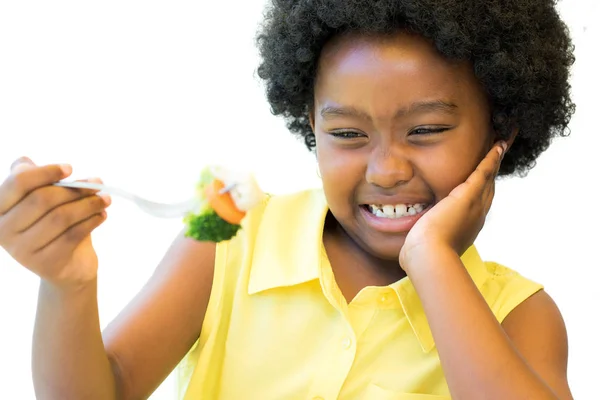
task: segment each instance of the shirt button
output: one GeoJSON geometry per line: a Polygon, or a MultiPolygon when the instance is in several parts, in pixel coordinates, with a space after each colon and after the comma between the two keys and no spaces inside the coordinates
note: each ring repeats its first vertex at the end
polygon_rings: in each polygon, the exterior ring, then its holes
{"type": "Polygon", "coordinates": [[[388,299],[388,296],[384,294],[384,296],[383,294],[380,298],[380,302],[382,303],[386,303],[388,299]]]}
{"type": "Polygon", "coordinates": [[[343,340],[342,344],[345,349],[349,349],[350,348],[352,343],[350,338],[347,338],[343,340]]]}

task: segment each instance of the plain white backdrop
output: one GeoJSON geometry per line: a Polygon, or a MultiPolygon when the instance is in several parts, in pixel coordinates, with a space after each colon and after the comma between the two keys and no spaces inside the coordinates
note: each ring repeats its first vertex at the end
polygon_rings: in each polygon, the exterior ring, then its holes
{"type": "MultiPolygon", "coordinates": [[[[254,44],[255,32],[263,10],[263,0],[240,0],[236,2],[192,2],[121,1],[85,2],[56,0],[51,2],[9,1],[0,2],[0,176],[4,178],[13,159],[25,154],[38,163],[70,162],[75,168],[74,178],[99,176],[106,182],[161,201],[180,201],[190,196],[201,167],[214,161],[253,170],[264,189],[273,193],[283,193],[320,185],[313,156],[286,131],[282,121],[272,116],[255,73],[257,55],[254,44]]],[[[598,399],[597,384],[600,330],[595,321],[600,303],[597,292],[600,208],[596,205],[600,131],[596,122],[599,63],[595,59],[600,32],[591,22],[600,19],[600,8],[593,1],[565,0],[560,6],[577,46],[577,63],[573,71],[573,95],[578,107],[569,138],[557,140],[525,179],[513,178],[500,182],[489,221],[476,243],[484,258],[501,262],[544,284],[564,314],[570,338],[570,380],[576,399],[598,399]]],[[[101,262],[99,300],[103,327],[121,310],[147,280],[182,224],[177,220],[161,220],[147,216],[128,203],[115,197],[106,223],[93,236],[101,262]]],[[[38,286],[38,279],[0,250],[0,399],[34,399],[30,371],[30,349],[38,286]]],[[[174,383],[169,378],[151,399],[174,399],[174,383]]]]}

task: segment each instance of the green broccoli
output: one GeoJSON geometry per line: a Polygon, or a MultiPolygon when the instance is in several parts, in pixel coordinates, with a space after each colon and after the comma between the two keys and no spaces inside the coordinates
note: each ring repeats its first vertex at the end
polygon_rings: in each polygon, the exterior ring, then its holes
{"type": "Polygon", "coordinates": [[[200,241],[209,241],[218,242],[228,240],[234,237],[242,226],[239,225],[230,224],[217,215],[215,211],[208,207],[202,214],[188,214],[183,221],[188,225],[184,236],[200,241]]]}
{"type": "Polygon", "coordinates": [[[242,174],[216,167],[207,167],[201,173],[196,189],[196,196],[199,200],[197,208],[184,217],[184,222],[186,226],[185,236],[197,240],[219,242],[233,238],[241,228],[240,220],[246,212],[257,204],[264,195],[250,174],[242,174]],[[214,193],[214,183],[225,185],[230,189],[227,193],[218,196],[229,196],[231,207],[235,207],[238,219],[230,219],[232,215],[221,217],[206,197],[206,193],[214,193]],[[210,185],[209,192],[204,191],[210,185]]]}

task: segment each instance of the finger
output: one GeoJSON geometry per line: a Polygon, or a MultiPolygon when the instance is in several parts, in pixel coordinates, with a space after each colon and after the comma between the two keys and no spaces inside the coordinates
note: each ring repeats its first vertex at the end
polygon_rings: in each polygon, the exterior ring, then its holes
{"type": "Polygon", "coordinates": [[[487,214],[490,210],[492,206],[495,194],[495,184],[492,189],[490,191],[486,200],[485,205],[485,213],[487,216],[487,214]]]}
{"type": "Polygon", "coordinates": [[[71,226],[59,236],[45,246],[37,250],[33,255],[37,260],[45,260],[49,259],[53,260],[68,261],[64,258],[70,257],[75,250],[90,234],[106,220],[107,215],[104,211],[100,213],[92,215],[87,219],[80,221],[76,224],[71,226]]]}
{"type": "MultiPolygon", "coordinates": [[[[96,194],[97,190],[85,189],[76,189],[59,187],[50,185],[45,187],[40,188],[30,193],[16,205],[12,208],[10,212],[3,216],[5,219],[4,225],[11,228],[12,232],[19,233],[28,229],[47,214],[61,205],[69,203],[96,194]]],[[[101,183],[100,179],[90,179],[89,181],[101,183]]]]}
{"type": "Polygon", "coordinates": [[[33,250],[36,251],[48,245],[73,227],[90,218],[103,212],[110,204],[110,198],[96,195],[92,195],[58,206],[44,216],[35,224],[23,233],[22,241],[36,243],[33,250]]]}
{"type": "Polygon", "coordinates": [[[496,169],[498,154],[496,146],[490,150],[477,167],[466,180],[466,185],[459,185],[461,188],[461,196],[467,196],[472,199],[476,203],[480,202],[489,189],[489,184],[494,181],[496,174],[496,169]]]}
{"type": "Polygon", "coordinates": [[[17,172],[20,169],[25,169],[33,167],[35,167],[35,163],[29,158],[23,156],[14,161],[11,165],[10,170],[11,173],[17,172]]]}
{"type": "Polygon", "coordinates": [[[501,165],[502,160],[506,150],[506,142],[498,142],[492,149],[489,153],[492,153],[493,159],[495,163],[495,166],[492,174],[487,177],[487,182],[483,191],[482,196],[486,203],[491,203],[491,199],[494,196],[495,184],[501,165]]]}
{"type": "Polygon", "coordinates": [[[67,165],[51,165],[39,167],[29,165],[25,163],[18,163],[13,167],[13,171],[0,186],[0,215],[5,214],[21,200],[35,189],[60,181],[71,174],[72,168],[67,165]]]}

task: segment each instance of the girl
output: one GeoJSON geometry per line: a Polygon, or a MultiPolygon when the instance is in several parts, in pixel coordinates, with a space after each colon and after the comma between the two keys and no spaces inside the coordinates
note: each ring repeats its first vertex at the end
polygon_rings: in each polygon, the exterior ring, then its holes
{"type": "Polygon", "coordinates": [[[286,117],[289,128],[315,150],[324,189],[267,198],[244,218],[243,229],[233,240],[216,244],[177,237],[150,281],[106,331],[100,333],[97,304],[97,260],[89,234],[105,220],[109,197],[51,186],[71,173],[69,165],[34,166],[28,159],[19,159],[0,189],[0,244],[25,267],[42,277],[33,347],[33,380],[40,399],[146,399],[178,364],[183,399],[572,399],[567,381],[567,338],[561,314],[542,286],[499,264],[482,261],[473,245],[493,200],[495,177],[527,172],[554,136],[564,133],[574,109],[569,96],[568,76],[573,57],[569,36],[550,0],[485,1],[397,0],[274,0],[258,38],[262,59],[259,69],[274,113],[286,117]]]}

